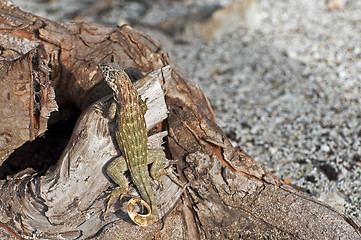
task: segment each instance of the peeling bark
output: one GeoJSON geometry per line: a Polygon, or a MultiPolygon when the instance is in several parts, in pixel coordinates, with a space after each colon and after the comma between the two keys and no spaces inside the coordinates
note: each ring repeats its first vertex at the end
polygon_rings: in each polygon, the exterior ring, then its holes
{"type": "Polygon", "coordinates": [[[0,2],[0,31],[1,53],[0,83],[2,89],[0,131],[0,165],[15,149],[45,132],[50,112],[67,105],[75,105],[82,111],[68,144],[57,164],[41,176],[31,169],[27,169],[0,181],[0,235],[10,238],[71,239],[110,239],[282,239],[361,239],[361,226],[351,218],[337,212],[332,208],[285,184],[258,164],[240,148],[234,148],[216,123],[212,110],[203,93],[187,74],[174,63],[163,48],[148,36],[125,25],[119,28],[106,27],[89,23],[59,23],[35,16],[20,10],[8,0],[0,2]],[[112,124],[100,110],[109,103],[109,92],[96,65],[101,61],[114,61],[119,63],[133,79],[141,79],[136,83],[145,90],[140,93],[149,97],[147,122],[155,136],[150,138],[151,147],[160,148],[166,135],[165,148],[168,158],[177,161],[176,170],[181,181],[190,183],[183,195],[180,188],[165,176],[164,180],[165,190],[156,190],[156,196],[159,203],[161,220],[149,227],[138,227],[131,222],[122,206],[129,197],[137,195],[136,189],[131,189],[127,197],[112,209],[113,214],[103,221],[102,216],[105,207],[102,195],[112,185],[103,172],[106,163],[119,154],[114,144],[112,124]],[[15,114],[9,114],[15,109],[15,114]]]}
{"type": "Polygon", "coordinates": [[[38,45],[29,51],[20,56],[9,54],[21,46],[16,46],[17,37],[4,36],[0,33],[0,38],[1,46],[8,49],[3,51],[4,57],[0,63],[1,93],[0,109],[2,109],[0,123],[0,164],[17,148],[27,141],[31,141],[46,131],[47,127],[47,121],[51,112],[56,110],[57,106],[55,100],[54,89],[50,86],[49,69],[43,66],[49,61],[44,48],[42,45],[38,45]],[[13,46],[8,46],[13,43],[13,46]]]}

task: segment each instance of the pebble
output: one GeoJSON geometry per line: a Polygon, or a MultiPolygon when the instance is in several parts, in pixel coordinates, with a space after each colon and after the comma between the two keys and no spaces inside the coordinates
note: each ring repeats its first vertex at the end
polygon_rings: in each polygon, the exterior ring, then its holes
{"type": "Polygon", "coordinates": [[[323,144],[321,147],[321,151],[324,151],[322,152],[328,153],[330,151],[330,147],[326,144],[323,144]]]}

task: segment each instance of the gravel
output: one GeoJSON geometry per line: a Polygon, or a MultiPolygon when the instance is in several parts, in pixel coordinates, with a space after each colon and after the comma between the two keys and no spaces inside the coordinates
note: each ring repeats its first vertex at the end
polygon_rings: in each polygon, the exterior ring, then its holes
{"type": "MultiPolygon", "coordinates": [[[[313,196],[334,205],[338,210],[361,220],[361,65],[361,1],[348,1],[341,10],[328,10],[325,1],[304,0],[300,1],[285,0],[281,1],[259,0],[253,18],[257,26],[236,28],[232,33],[224,34],[209,42],[205,42],[199,39],[188,39],[180,41],[153,27],[147,27],[145,23],[154,24],[158,20],[166,19],[169,13],[176,14],[186,11],[188,4],[216,4],[226,5],[235,1],[173,1],[169,2],[157,0],[147,13],[145,5],[138,2],[115,1],[112,8],[84,19],[104,24],[114,25],[121,19],[135,20],[142,19],[143,25],[136,26],[166,46],[171,57],[193,77],[208,98],[215,112],[219,124],[235,145],[239,145],[258,162],[281,179],[287,179],[313,196]]],[[[70,21],[76,12],[86,7],[91,1],[78,1],[62,0],[50,2],[30,0],[15,0],[22,8],[36,14],[60,21],[70,21]]]]}

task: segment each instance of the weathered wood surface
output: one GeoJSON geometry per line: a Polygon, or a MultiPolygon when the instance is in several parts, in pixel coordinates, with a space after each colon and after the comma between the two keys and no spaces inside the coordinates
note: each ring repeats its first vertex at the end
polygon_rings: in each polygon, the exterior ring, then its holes
{"type": "MultiPolygon", "coordinates": [[[[25,235],[41,238],[56,238],[61,235],[66,239],[75,239],[80,237],[95,235],[101,227],[118,219],[127,219],[127,211],[120,212],[115,209],[116,215],[111,215],[104,220],[102,218],[102,213],[104,209],[104,191],[110,187],[110,183],[104,173],[104,167],[119,154],[115,147],[111,132],[114,132],[114,123],[105,117],[107,113],[104,108],[112,100],[111,96],[106,96],[83,112],[79,118],[67,147],[56,165],[40,178],[33,174],[20,174],[4,182],[1,198],[6,203],[7,215],[17,215],[21,211],[21,217],[30,214],[34,217],[24,217],[13,220],[12,224],[21,224],[25,235]],[[13,201],[13,197],[19,192],[24,193],[13,201]],[[97,171],[89,171],[90,168],[97,171]]],[[[141,85],[139,92],[144,98],[148,98],[149,114],[146,115],[148,127],[152,127],[167,117],[167,111],[161,87],[159,80],[164,76],[166,80],[170,75],[170,67],[159,70],[137,82],[137,86],[141,85]]],[[[160,207],[161,218],[167,211],[172,208],[182,191],[177,185],[171,182],[169,178],[163,177],[165,191],[157,191],[157,197],[160,207]]],[[[161,132],[150,137],[150,148],[161,149],[162,139],[167,132],[161,132]]],[[[131,189],[125,200],[135,195],[135,190],[131,189]]],[[[124,224],[133,225],[129,220],[124,224]]]]}
{"type": "Polygon", "coordinates": [[[2,109],[0,123],[0,164],[17,148],[21,146],[24,142],[33,140],[46,131],[47,121],[51,112],[57,109],[55,98],[54,90],[50,85],[51,83],[48,77],[49,73],[49,69],[42,67],[42,63],[50,61],[49,60],[42,45],[33,46],[29,46],[28,42],[22,42],[22,39],[8,35],[3,30],[0,34],[0,39],[1,47],[7,49],[2,52],[0,64],[1,94],[0,109],[2,109]],[[22,51],[24,44],[28,48],[28,52],[22,51]],[[17,52],[14,57],[10,52],[17,52]],[[18,53],[24,54],[18,57],[18,53]]]}
{"type": "MultiPolygon", "coordinates": [[[[176,65],[161,46],[146,35],[126,25],[119,28],[106,27],[89,23],[60,23],[41,18],[21,11],[9,1],[0,2],[0,39],[2,47],[0,77],[2,90],[6,85],[15,86],[21,75],[30,112],[20,111],[9,119],[8,114],[10,107],[25,108],[19,100],[7,104],[7,95],[19,92],[16,87],[10,87],[0,100],[1,110],[0,149],[3,160],[19,146],[37,136],[46,129],[46,122],[42,121],[42,130],[32,131],[35,122],[30,117],[39,116],[46,120],[49,113],[55,109],[54,97],[51,93],[54,87],[59,108],[70,103],[83,110],[71,138],[58,163],[41,177],[29,168],[0,182],[0,228],[5,235],[12,233],[18,236],[57,239],[155,239],[360,239],[361,233],[359,224],[322,203],[286,185],[260,166],[249,156],[239,148],[234,148],[216,123],[211,107],[201,91],[185,72],[176,65]],[[169,111],[167,119],[163,114],[154,114],[154,124],[160,122],[152,132],[160,132],[164,130],[168,133],[165,144],[167,157],[177,161],[177,172],[181,180],[190,184],[179,200],[180,188],[168,181],[165,191],[157,191],[157,197],[165,202],[161,204],[163,219],[155,224],[145,228],[134,225],[123,211],[117,211],[104,221],[100,218],[104,209],[104,200],[99,199],[111,184],[103,173],[104,165],[117,154],[111,135],[112,124],[95,108],[89,106],[109,93],[97,68],[98,61],[112,61],[120,63],[135,80],[153,71],[158,70],[152,78],[159,79],[165,94],[165,103],[169,111]],[[28,100],[37,95],[38,89],[34,88],[34,80],[41,83],[42,91],[50,96],[43,102],[28,100]],[[35,115],[31,103],[44,115],[35,115]],[[27,129],[28,133],[25,137],[18,129],[27,129]],[[19,125],[10,125],[10,121],[16,121],[19,125]],[[169,212],[174,203],[177,208],[169,212]]],[[[164,98],[151,92],[152,101],[164,98]]],[[[157,146],[162,142],[159,138],[151,141],[157,146]]]]}

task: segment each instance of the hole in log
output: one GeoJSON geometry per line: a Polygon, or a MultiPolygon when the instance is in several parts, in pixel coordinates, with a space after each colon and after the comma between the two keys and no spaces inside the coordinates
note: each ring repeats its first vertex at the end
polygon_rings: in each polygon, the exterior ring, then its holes
{"type": "Polygon", "coordinates": [[[49,125],[48,129],[43,136],[38,136],[34,141],[26,143],[19,148],[15,150],[3,164],[0,168],[0,179],[5,179],[7,175],[12,175],[27,168],[33,168],[39,175],[43,175],[48,170],[50,166],[56,163],[66,146],[69,140],[76,121],[80,114],[80,110],[74,107],[70,107],[62,109],[58,112],[53,112],[49,120],[49,125]]]}

